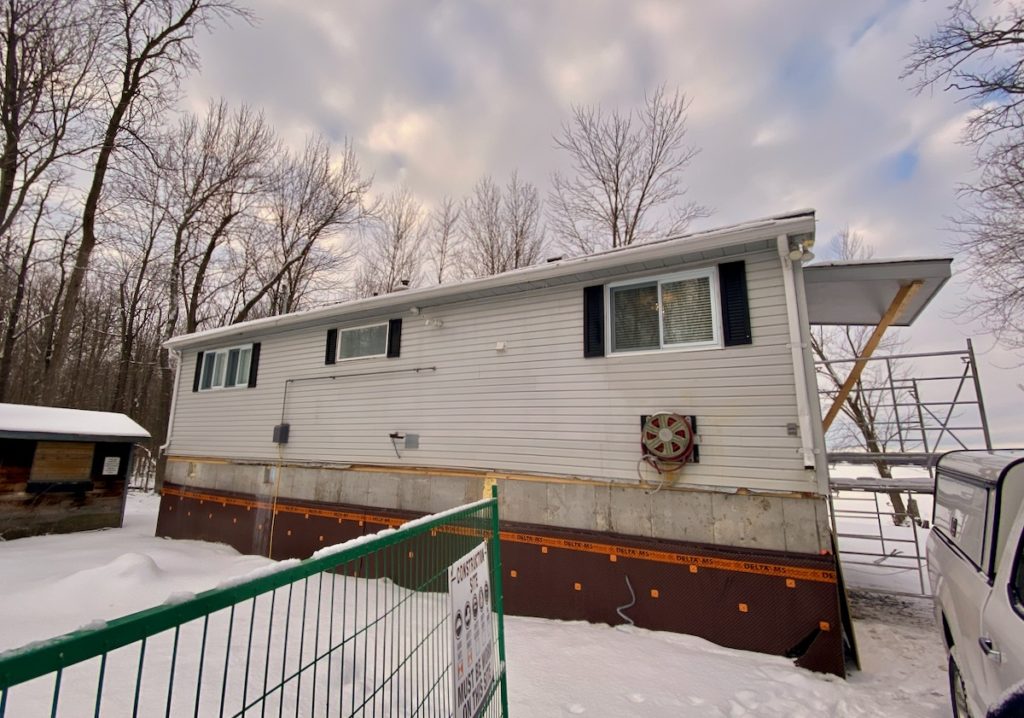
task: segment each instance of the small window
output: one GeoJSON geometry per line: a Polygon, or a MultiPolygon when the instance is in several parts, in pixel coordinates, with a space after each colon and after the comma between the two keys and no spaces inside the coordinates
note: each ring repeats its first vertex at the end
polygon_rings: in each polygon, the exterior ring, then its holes
{"type": "Polygon", "coordinates": [[[1012,582],[1010,586],[1010,591],[1011,603],[1018,614],[1024,615],[1024,537],[1022,537],[1018,546],[1018,553],[1015,561],[1015,565],[1012,582]]]}
{"type": "Polygon", "coordinates": [[[716,347],[720,345],[721,325],[714,268],[686,272],[635,282],[610,285],[608,305],[612,329],[609,340],[611,353],[619,353],[667,349],[716,347]]]}
{"type": "Polygon", "coordinates": [[[199,389],[206,390],[248,386],[252,359],[252,344],[233,348],[204,352],[203,357],[203,363],[199,389]]]}
{"type": "Polygon", "coordinates": [[[979,570],[985,570],[988,542],[991,536],[989,523],[991,519],[989,509],[992,499],[990,492],[986,486],[940,473],[936,483],[934,519],[933,529],[941,531],[969,558],[979,570]]]}
{"type": "Polygon", "coordinates": [[[383,357],[387,355],[388,343],[388,323],[339,330],[338,349],[338,359],[343,360],[372,357],[383,357]]]}

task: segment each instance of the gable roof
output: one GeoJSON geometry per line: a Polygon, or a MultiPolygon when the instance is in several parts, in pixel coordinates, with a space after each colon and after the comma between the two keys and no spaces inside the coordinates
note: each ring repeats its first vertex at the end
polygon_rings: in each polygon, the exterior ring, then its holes
{"type": "Polygon", "coordinates": [[[270,332],[318,324],[330,319],[356,320],[387,312],[406,311],[413,306],[421,308],[458,301],[511,294],[536,289],[593,280],[599,281],[615,275],[648,269],[655,270],[694,262],[715,260],[752,250],[775,250],[775,237],[784,234],[813,234],[815,227],[814,210],[806,209],[685,235],[618,248],[580,257],[559,259],[482,278],[394,292],[379,296],[349,301],[304,311],[249,321],[171,338],[164,345],[175,350],[240,341],[270,332]]]}

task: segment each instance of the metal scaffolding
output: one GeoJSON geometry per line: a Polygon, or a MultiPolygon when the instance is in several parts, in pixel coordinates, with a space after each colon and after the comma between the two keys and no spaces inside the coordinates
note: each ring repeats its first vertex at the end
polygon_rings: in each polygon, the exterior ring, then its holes
{"type": "MultiPolygon", "coordinates": [[[[965,349],[936,352],[885,355],[858,360],[873,363],[872,378],[858,382],[851,399],[870,409],[865,412],[842,412],[826,436],[828,463],[872,468],[871,475],[837,477],[832,479],[831,517],[842,563],[852,569],[851,585],[859,583],[854,579],[867,577],[869,584],[856,587],[885,592],[930,595],[923,546],[930,524],[930,510],[923,518],[917,503],[931,505],[935,461],[948,450],[992,447],[983,396],[972,342],[968,338],[965,349]],[[886,589],[871,584],[871,572],[907,572],[906,591],[886,589]],[[918,476],[890,478],[893,467],[918,467],[918,476]],[[874,442],[864,441],[863,413],[868,415],[874,442]],[[866,450],[871,442],[878,451],[866,450]]],[[[832,405],[839,391],[831,387],[819,391],[823,405],[832,405]]],[[[818,365],[854,365],[858,358],[818,361],[818,365]]]]}

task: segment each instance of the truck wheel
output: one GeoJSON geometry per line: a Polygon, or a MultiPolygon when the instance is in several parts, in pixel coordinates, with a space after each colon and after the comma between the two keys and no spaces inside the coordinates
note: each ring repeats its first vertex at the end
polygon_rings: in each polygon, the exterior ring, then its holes
{"type": "Polygon", "coordinates": [[[952,655],[950,655],[948,661],[948,669],[950,688],[950,694],[953,714],[954,718],[971,718],[967,700],[967,695],[965,683],[957,665],[952,655]]]}

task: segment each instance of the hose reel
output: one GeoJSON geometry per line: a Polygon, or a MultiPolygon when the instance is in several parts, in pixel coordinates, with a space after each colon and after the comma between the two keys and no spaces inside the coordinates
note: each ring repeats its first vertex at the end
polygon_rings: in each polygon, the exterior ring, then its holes
{"type": "Polygon", "coordinates": [[[659,462],[678,464],[685,463],[693,458],[695,447],[695,417],[684,416],[674,412],[660,412],[642,417],[641,445],[644,456],[659,462]]]}

